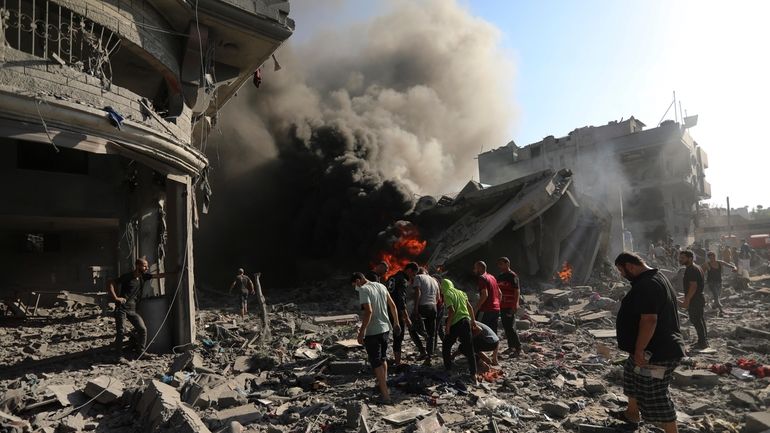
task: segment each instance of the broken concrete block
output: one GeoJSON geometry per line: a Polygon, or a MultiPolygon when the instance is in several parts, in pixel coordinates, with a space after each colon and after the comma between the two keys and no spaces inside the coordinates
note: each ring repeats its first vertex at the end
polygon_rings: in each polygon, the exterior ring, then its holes
{"type": "Polygon", "coordinates": [[[566,403],[559,401],[554,402],[547,402],[542,405],[542,410],[547,414],[555,418],[562,419],[566,417],[570,412],[570,407],[566,403]]]}
{"type": "Polygon", "coordinates": [[[233,421],[228,425],[223,428],[223,429],[216,433],[241,433],[245,432],[245,429],[243,425],[237,421],[233,421]]]}
{"type": "Polygon", "coordinates": [[[235,359],[232,370],[236,373],[247,372],[252,371],[252,365],[250,356],[240,356],[235,359]]]}
{"type": "Polygon", "coordinates": [[[584,388],[589,394],[593,395],[602,394],[606,392],[606,387],[601,381],[594,379],[586,379],[584,383],[584,388]]]}
{"type": "Polygon", "coordinates": [[[49,385],[47,388],[57,399],[60,404],[65,407],[72,405],[75,406],[80,406],[84,404],[88,401],[88,397],[80,390],[76,390],[74,385],[70,384],[65,385],[49,385]]]}
{"type": "Polygon", "coordinates": [[[390,414],[386,416],[382,417],[382,419],[396,426],[402,426],[407,424],[419,417],[424,416],[430,413],[430,411],[420,408],[414,407],[409,409],[390,414]]]}
{"type": "Polygon", "coordinates": [[[112,403],[122,397],[124,390],[124,386],[121,381],[112,377],[106,376],[103,375],[89,381],[84,388],[84,393],[98,402],[104,404],[112,403]]]}
{"type": "Polygon", "coordinates": [[[758,398],[751,394],[747,392],[743,391],[733,391],[730,395],[731,402],[736,405],[742,407],[747,407],[753,410],[758,410],[760,402],[758,398]]]}
{"type": "Polygon", "coordinates": [[[740,433],[764,433],[770,429],[770,412],[755,412],[746,414],[745,419],[745,424],[740,433]]]}
{"type": "Polygon", "coordinates": [[[0,411],[0,426],[5,427],[9,427],[11,432],[26,432],[31,430],[31,427],[28,421],[2,411],[0,411]]]}
{"type": "Polygon", "coordinates": [[[517,321],[516,322],[516,329],[519,330],[527,330],[531,328],[533,324],[529,321],[525,320],[519,320],[517,321]]]}
{"type": "Polygon", "coordinates": [[[217,407],[221,409],[242,405],[248,402],[246,398],[236,391],[226,388],[218,395],[217,400],[217,407]]]}
{"type": "Polygon", "coordinates": [[[210,433],[210,431],[193,409],[181,403],[168,422],[169,430],[180,433],[210,433]]]}
{"type": "Polygon", "coordinates": [[[175,373],[186,369],[191,363],[193,359],[193,355],[190,351],[179,354],[174,360],[170,368],[170,373],[175,373]]]}
{"type": "Polygon", "coordinates": [[[85,426],[85,422],[82,414],[78,412],[74,415],[67,416],[67,417],[61,420],[59,425],[56,432],[67,433],[77,433],[82,431],[85,426]]]}
{"type": "Polygon", "coordinates": [[[170,384],[172,387],[179,388],[186,382],[186,377],[184,372],[178,371],[173,374],[171,383],[170,384]]]}
{"type": "Polygon", "coordinates": [[[154,431],[159,425],[168,421],[172,416],[181,403],[179,394],[173,387],[156,380],[151,380],[138,402],[136,409],[139,414],[140,420],[146,431],[154,431]]]}
{"type": "Polygon", "coordinates": [[[356,374],[366,366],[366,362],[357,360],[355,361],[334,361],[329,364],[326,371],[328,374],[341,375],[352,374],[356,374]]]}
{"type": "Polygon", "coordinates": [[[674,383],[680,386],[694,386],[711,387],[716,386],[719,382],[719,376],[716,374],[706,370],[675,370],[673,374],[673,383],[674,383]]]}
{"type": "Polygon", "coordinates": [[[28,354],[45,355],[48,349],[48,344],[44,342],[34,342],[24,348],[23,351],[28,354]]]}
{"type": "Polygon", "coordinates": [[[217,411],[205,419],[210,426],[219,427],[230,423],[236,421],[242,424],[248,424],[260,419],[263,415],[260,409],[252,403],[244,405],[217,411]]]}

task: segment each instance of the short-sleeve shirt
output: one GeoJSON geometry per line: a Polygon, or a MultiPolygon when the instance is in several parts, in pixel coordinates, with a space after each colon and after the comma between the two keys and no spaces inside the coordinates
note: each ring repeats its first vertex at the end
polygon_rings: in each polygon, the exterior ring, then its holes
{"type": "Polygon", "coordinates": [[[520,294],[519,287],[519,279],[515,272],[511,271],[507,271],[498,275],[496,279],[499,288],[502,293],[502,298],[500,304],[500,308],[503,309],[513,308],[514,309],[518,307],[520,294]]]}
{"type": "Polygon", "coordinates": [[[406,292],[408,285],[408,276],[403,271],[399,271],[387,280],[387,288],[390,295],[393,300],[397,310],[399,313],[405,309],[406,309],[406,292]]]}
{"type": "Polygon", "coordinates": [[[435,306],[437,301],[437,294],[439,290],[438,282],[432,277],[426,274],[419,274],[414,276],[413,287],[418,287],[420,291],[420,297],[418,301],[418,305],[431,305],[435,306]]]}
{"type": "Polygon", "coordinates": [[[467,296],[464,292],[455,289],[455,290],[444,291],[444,303],[446,308],[453,310],[454,314],[450,326],[455,324],[464,319],[470,319],[470,313],[467,304],[468,300],[467,296]]]}
{"type": "Polygon", "coordinates": [[[635,350],[641,314],[657,314],[657,322],[654,333],[645,350],[652,353],[651,361],[655,362],[676,360],[682,358],[685,354],[683,339],[681,333],[677,305],[676,293],[668,279],[655,268],[642,273],[631,281],[632,288],[623,298],[617,315],[616,328],[618,345],[621,350],[633,354],[635,350]]]}
{"type": "Polygon", "coordinates": [[[249,288],[251,281],[248,276],[244,275],[239,275],[235,277],[235,289],[239,290],[243,294],[249,294],[249,288]]]}
{"type": "Polygon", "coordinates": [[[689,283],[693,281],[697,283],[697,289],[694,298],[704,298],[704,276],[701,268],[695,265],[691,265],[686,268],[683,279],[683,287],[685,295],[686,295],[688,291],[689,283]]]}
{"type": "Polygon", "coordinates": [[[366,336],[377,335],[390,331],[391,327],[388,314],[388,292],[386,287],[379,283],[370,281],[358,288],[359,298],[359,302],[362,306],[365,304],[370,304],[372,311],[372,316],[365,333],[366,336]]]}
{"type": "Polygon", "coordinates": [[[484,312],[490,311],[491,312],[500,310],[500,290],[497,281],[494,276],[488,273],[485,273],[479,277],[478,284],[479,293],[486,288],[488,296],[483,305],[480,306],[479,311],[484,312]]]}
{"type": "Polygon", "coordinates": [[[126,309],[134,309],[143,295],[145,284],[148,280],[152,279],[152,274],[148,273],[141,274],[139,277],[135,277],[133,272],[129,272],[120,276],[117,281],[119,288],[118,296],[126,299],[126,302],[121,306],[126,309]]]}

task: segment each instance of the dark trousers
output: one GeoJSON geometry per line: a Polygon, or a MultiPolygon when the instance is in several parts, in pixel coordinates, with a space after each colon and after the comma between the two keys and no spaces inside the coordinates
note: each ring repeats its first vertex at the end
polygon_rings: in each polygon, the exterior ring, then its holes
{"type": "Polygon", "coordinates": [[[722,281],[709,281],[706,283],[709,290],[712,294],[714,298],[713,306],[719,308],[721,311],[722,305],[720,300],[722,281]]]}
{"type": "Polygon", "coordinates": [[[521,350],[521,345],[519,337],[516,330],[515,323],[515,312],[513,308],[506,308],[501,310],[501,319],[503,327],[504,328],[509,348],[513,348],[517,350],[521,350]]]}
{"type": "MultiPolygon", "coordinates": [[[[430,357],[434,354],[436,345],[436,331],[437,313],[435,305],[420,305],[418,308],[419,315],[425,331],[426,339],[426,348],[425,350],[430,357]]],[[[419,335],[415,341],[418,349],[422,347],[422,343],[418,344],[419,335]]]]}
{"type": "Polygon", "coordinates": [[[496,335],[498,331],[498,324],[500,313],[499,309],[498,311],[479,311],[477,319],[479,322],[483,323],[489,327],[496,335]]]}
{"type": "Polygon", "coordinates": [[[473,348],[471,325],[469,319],[463,319],[450,327],[450,332],[446,337],[442,344],[442,354],[445,369],[450,370],[452,366],[452,360],[451,356],[452,348],[456,341],[460,340],[460,347],[461,351],[468,361],[470,374],[475,376],[477,369],[476,364],[476,360],[473,348]]]}
{"type": "Polygon", "coordinates": [[[704,315],[705,299],[703,296],[696,296],[691,301],[688,310],[689,317],[691,322],[695,328],[698,338],[698,343],[703,344],[707,343],[707,329],[704,315]]]}
{"type": "Polygon", "coordinates": [[[439,340],[443,341],[445,337],[446,313],[443,303],[441,306],[437,306],[436,323],[437,337],[437,341],[439,340]]]}
{"type": "Polygon", "coordinates": [[[121,307],[117,307],[114,313],[116,330],[116,338],[115,343],[118,354],[122,354],[122,350],[125,324],[126,318],[132,324],[138,336],[138,340],[141,350],[145,349],[147,334],[147,329],[141,316],[133,309],[125,309],[121,307]]]}

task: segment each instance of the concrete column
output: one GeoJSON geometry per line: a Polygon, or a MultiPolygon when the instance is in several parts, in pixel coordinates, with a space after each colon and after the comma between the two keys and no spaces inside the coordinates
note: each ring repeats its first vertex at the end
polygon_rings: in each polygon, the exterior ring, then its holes
{"type": "Polygon", "coordinates": [[[192,180],[190,176],[168,175],[168,181],[166,187],[166,207],[169,237],[166,257],[167,267],[173,270],[179,265],[185,264],[180,279],[174,279],[174,287],[168,286],[167,295],[171,301],[176,291],[176,298],[173,305],[172,313],[174,345],[181,345],[194,342],[196,337],[196,307],[194,291],[193,221],[193,192],[192,180]],[[179,287],[177,293],[177,283],[179,287]]]}

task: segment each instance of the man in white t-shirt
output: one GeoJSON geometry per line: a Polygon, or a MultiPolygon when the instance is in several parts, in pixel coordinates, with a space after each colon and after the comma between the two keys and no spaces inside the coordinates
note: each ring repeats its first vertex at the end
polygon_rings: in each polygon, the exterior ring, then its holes
{"type": "Polygon", "coordinates": [[[368,281],[361,272],[357,272],[351,275],[351,283],[358,292],[362,311],[362,324],[358,334],[358,343],[364,345],[372,368],[375,374],[377,385],[381,393],[384,404],[390,402],[390,397],[387,385],[387,351],[389,332],[393,329],[394,333],[399,333],[400,329],[398,321],[392,326],[389,319],[388,310],[392,317],[398,317],[396,307],[385,286],[379,283],[368,281]]]}

